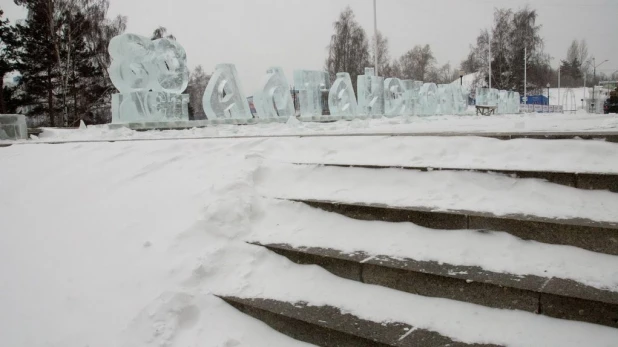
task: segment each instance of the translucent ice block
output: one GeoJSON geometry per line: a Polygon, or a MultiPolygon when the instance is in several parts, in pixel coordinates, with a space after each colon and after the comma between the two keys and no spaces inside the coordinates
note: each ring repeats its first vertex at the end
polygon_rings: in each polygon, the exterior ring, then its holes
{"type": "Polygon", "coordinates": [[[359,114],[364,115],[380,115],[384,114],[384,77],[375,76],[374,68],[365,68],[365,75],[359,75],[357,81],[359,114]]]}
{"type": "Polygon", "coordinates": [[[403,115],[405,111],[406,104],[405,103],[405,88],[404,84],[400,79],[396,78],[387,78],[384,82],[385,108],[385,115],[390,117],[403,115]]]}
{"type": "Polygon", "coordinates": [[[125,93],[112,95],[112,123],[149,122],[156,122],[179,121],[189,120],[188,111],[189,94],[173,94],[160,91],[154,91],[150,92],[144,91],[139,92],[125,93]]]}
{"type": "Polygon", "coordinates": [[[27,125],[25,116],[20,114],[0,114],[0,140],[15,140],[26,139],[28,138],[27,125]]]}
{"type": "Polygon", "coordinates": [[[148,71],[148,66],[154,55],[154,43],[146,37],[133,34],[122,34],[111,39],[108,48],[112,61],[108,70],[110,78],[115,87],[122,93],[127,93],[144,90],[149,86],[152,75],[155,71],[148,71]]]}
{"type": "Polygon", "coordinates": [[[454,102],[453,89],[451,84],[439,84],[438,87],[438,108],[436,112],[443,115],[453,114],[454,102]]]}
{"type": "Polygon", "coordinates": [[[336,79],[329,92],[328,104],[329,106],[331,116],[357,116],[357,103],[349,73],[345,72],[339,72],[336,79]]]}
{"type": "Polygon", "coordinates": [[[519,113],[520,111],[521,102],[520,99],[520,95],[518,92],[514,92],[512,98],[513,107],[511,111],[511,113],[519,113]]]}
{"type": "Polygon", "coordinates": [[[189,72],[185,50],[177,41],[165,38],[152,41],[146,37],[133,34],[122,34],[111,39],[108,50],[113,60],[108,70],[113,84],[121,93],[128,93],[138,91],[163,91],[168,93],[179,94],[185,90],[189,79],[189,72]]]}
{"type": "Polygon", "coordinates": [[[208,83],[202,99],[204,111],[208,119],[224,118],[241,119],[248,119],[252,118],[248,102],[242,91],[235,66],[232,64],[218,64],[214,73],[208,83]]]}
{"type": "Polygon", "coordinates": [[[499,90],[494,88],[493,88],[489,90],[488,105],[494,106],[498,106],[499,98],[499,90]]]}
{"type": "Polygon", "coordinates": [[[489,89],[487,88],[477,88],[476,93],[475,104],[478,106],[482,106],[487,105],[489,96],[489,89]]]}
{"type": "Polygon", "coordinates": [[[154,47],[154,55],[151,64],[155,78],[151,82],[151,89],[157,91],[163,91],[168,93],[181,94],[186,88],[189,81],[189,70],[187,64],[187,59],[185,49],[175,40],[164,38],[153,41],[154,47]]]}
{"type": "Polygon", "coordinates": [[[301,116],[305,117],[320,116],[322,115],[328,104],[328,94],[330,87],[330,82],[328,73],[324,71],[298,70],[294,70],[294,84],[296,89],[298,90],[301,116]]]}
{"type": "Polygon", "coordinates": [[[405,90],[404,95],[404,99],[405,107],[403,115],[413,115],[418,114],[419,110],[419,95],[423,82],[419,81],[409,80],[403,80],[402,82],[405,90]]]}
{"type": "Polygon", "coordinates": [[[453,90],[454,104],[453,112],[456,114],[461,114],[465,112],[467,108],[467,102],[469,94],[468,90],[465,86],[457,85],[452,86],[453,90]]]}
{"type": "Polygon", "coordinates": [[[497,112],[499,114],[505,114],[509,112],[509,108],[508,106],[509,102],[508,95],[508,91],[504,90],[500,90],[498,94],[498,102],[497,107],[498,105],[497,112]]]}
{"type": "Polygon", "coordinates": [[[288,118],[294,116],[295,111],[290,91],[289,85],[281,67],[273,67],[267,70],[267,75],[263,78],[260,91],[255,94],[253,99],[256,109],[258,117],[263,118],[284,117],[288,118]]]}
{"type": "Polygon", "coordinates": [[[437,86],[435,83],[424,83],[420,90],[419,94],[420,106],[420,114],[425,115],[435,115],[438,103],[437,86]]]}

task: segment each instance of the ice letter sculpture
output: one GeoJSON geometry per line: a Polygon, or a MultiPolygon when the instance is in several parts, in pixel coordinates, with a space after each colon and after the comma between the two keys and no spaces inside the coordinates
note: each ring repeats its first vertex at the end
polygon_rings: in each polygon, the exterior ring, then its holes
{"type": "Polygon", "coordinates": [[[112,63],[108,70],[112,83],[121,93],[112,95],[112,117],[113,123],[119,123],[143,121],[155,121],[188,120],[188,95],[181,94],[187,87],[189,75],[185,50],[179,43],[174,40],[164,38],[152,41],[145,37],[133,34],[123,34],[113,38],[110,42],[108,50],[112,59],[112,63]]]}
{"type": "Polygon", "coordinates": [[[241,119],[248,119],[252,118],[250,111],[248,102],[242,92],[236,69],[233,64],[217,64],[215,71],[208,83],[202,99],[204,111],[208,119],[224,118],[241,119]]]}
{"type": "Polygon", "coordinates": [[[382,77],[375,76],[374,68],[365,68],[365,75],[359,75],[357,81],[359,114],[362,115],[384,115],[384,78],[382,77]]]}
{"type": "Polygon", "coordinates": [[[329,94],[328,103],[331,115],[334,116],[355,116],[357,113],[357,104],[349,73],[345,72],[339,72],[336,79],[331,88],[329,94]]]}
{"type": "Polygon", "coordinates": [[[294,83],[296,88],[298,89],[301,115],[303,117],[308,117],[321,116],[326,108],[328,101],[328,93],[330,86],[330,82],[328,73],[324,71],[296,70],[294,72],[294,83]]]}
{"type": "Polygon", "coordinates": [[[491,89],[490,90],[489,95],[488,104],[492,106],[498,106],[499,99],[499,95],[500,93],[498,89],[493,88],[491,89]]]}
{"type": "Polygon", "coordinates": [[[519,93],[517,92],[513,92],[513,94],[511,97],[511,112],[509,113],[519,113],[520,100],[519,93]]]}
{"type": "Polygon", "coordinates": [[[420,89],[424,82],[419,81],[409,80],[403,80],[402,82],[404,86],[405,90],[404,97],[405,109],[403,115],[409,116],[417,114],[419,110],[418,109],[419,95],[420,89]]]}
{"type": "Polygon", "coordinates": [[[283,117],[288,118],[294,116],[295,111],[293,102],[291,96],[289,86],[282,69],[279,67],[273,67],[267,70],[267,74],[261,83],[262,89],[254,95],[254,102],[257,112],[259,118],[268,118],[283,117]]]}
{"type": "Polygon", "coordinates": [[[439,84],[438,87],[438,108],[437,113],[444,115],[452,114],[454,107],[454,98],[452,85],[448,84],[439,84]]]}
{"type": "Polygon", "coordinates": [[[475,104],[478,106],[484,106],[488,105],[489,92],[488,88],[479,87],[476,91],[475,100],[475,104]]]}
{"type": "Polygon", "coordinates": [[[400,79],[396,78],[387,78],[384,82],[385,111],[385,116],[390,117],[399,116],[403,114],[405,109],[405,97],[404,99],[405,88],[403,83],[400,79]]]}
{"type": "Polygon", "coordinates": [[[435,114],[438,102],[438,91],[437,87],[435,83],[425,83],[421,88],[419,93],[420,105],[420,114],[425,115],[433,115],[435,114]]]}
{"type": "Polygon", "coordinates": [[[500,114],[504,114],[509,112],[509,105],[508,107],[509,101],[508,94],[509,92],[505,90],[500,90],[498,96],[498,104],[497,113],[500,114]]]}

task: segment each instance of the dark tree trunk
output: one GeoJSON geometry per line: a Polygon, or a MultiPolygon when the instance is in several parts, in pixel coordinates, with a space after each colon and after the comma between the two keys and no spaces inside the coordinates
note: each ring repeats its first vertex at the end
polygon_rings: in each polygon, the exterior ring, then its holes
{"type": "Polygon", "coordinates": [[[4,98],[4,93],[3,78],[0,78],[0,114],[2,114],[6,113],[6,110],[4,98]]]}
{"type": "Polygon", "coordinates": [[[48,93],[48,109],[50,120],[50,126],[53,127],[55,126],[54,112],[53,95],[53,89],[52,78],[51,73],[52,75],[51,67],[48,67],[48,87],[47,85],[48,93]]]}

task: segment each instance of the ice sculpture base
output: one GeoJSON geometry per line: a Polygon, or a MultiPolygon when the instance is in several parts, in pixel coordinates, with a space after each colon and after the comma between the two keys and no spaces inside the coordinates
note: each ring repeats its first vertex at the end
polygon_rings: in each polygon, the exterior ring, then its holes
{"type": "Polygon", "coordinates": [[[147,92],[139,91],[130,93],[118,93],[112,95],[112,123],[153,122],[164,122],[189,121],[188,107],[189,99],[189,94],[173,94],[159,91],[155,92],[147,92]]]}
{"type": "Polygon", "coordinates": [[[28,131],[27,126],[26,119],[24,115],[14,114],[6,114],[4,115],[0,115],[0,140],[15,140],[28,139],[28,131]]]}
{"type": "Polygon", "coordinates": [[[280,123],[286,123],[288,119],[281,117],[276,118],[262,119],[257,118],[243,119],[224,119],[202,120],[182,121],[184,120],[171,120],[159,122],[153,121],[140,122],[136,121],[135,122],[115,123],[109,125],[109,129],[114,129],[127,128],[140,131],[153,130],[179,130],[195,128],[199,128],[222,125],[250,125],[257,124],[280,123]]]}

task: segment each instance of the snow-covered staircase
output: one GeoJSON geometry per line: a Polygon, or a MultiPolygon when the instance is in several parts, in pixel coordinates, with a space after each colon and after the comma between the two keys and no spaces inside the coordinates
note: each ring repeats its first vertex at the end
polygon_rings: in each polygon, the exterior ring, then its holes
{"type": "MultiPolygon", "coordinates": [[[[606,336],[594,341],[618,341],[618,175],[604,172],[587,173],[535,170],[467,169],[449,168],[381,166],[368,162],[362,165],[332,164],[276,164],[268,166],[259,173],[256,182],[262,193],[276,208],[252,223],[254,233],[246,241],[256,247],[265,248],[300,265],[316,265],[343,279],[359,282],[370,294],[369,285],[397,290],[397,299],[367,297],[365,292],[348,294],[366,302],[365,311],[351,312],[348,306],[318,302],[313,298],[288,302],[269,297],[242,297],[220,294],[221,298],[243,312],[296,339],[322,346],[463,346],[528,345],[534,340],[540,345],[588,345],[593,337],[606,336]],[[385,322],[373,317],[384,311],[408,310],[408,301],[428,300],[427,307],[449,305],[464,316],[475,316],[489,328],[499,320],[507,329],[489,339],[478,326],[460,334],[449,330],[448,315],[439,314],[413,324],[405,318],[385,322]],[[517,336],[523,334],[542,334],[531,329],[545,330],[544,323],[553,328],[537,340],[517,336]]],[[[464,331],[466,322],[456,321],[464,331]]]]}

